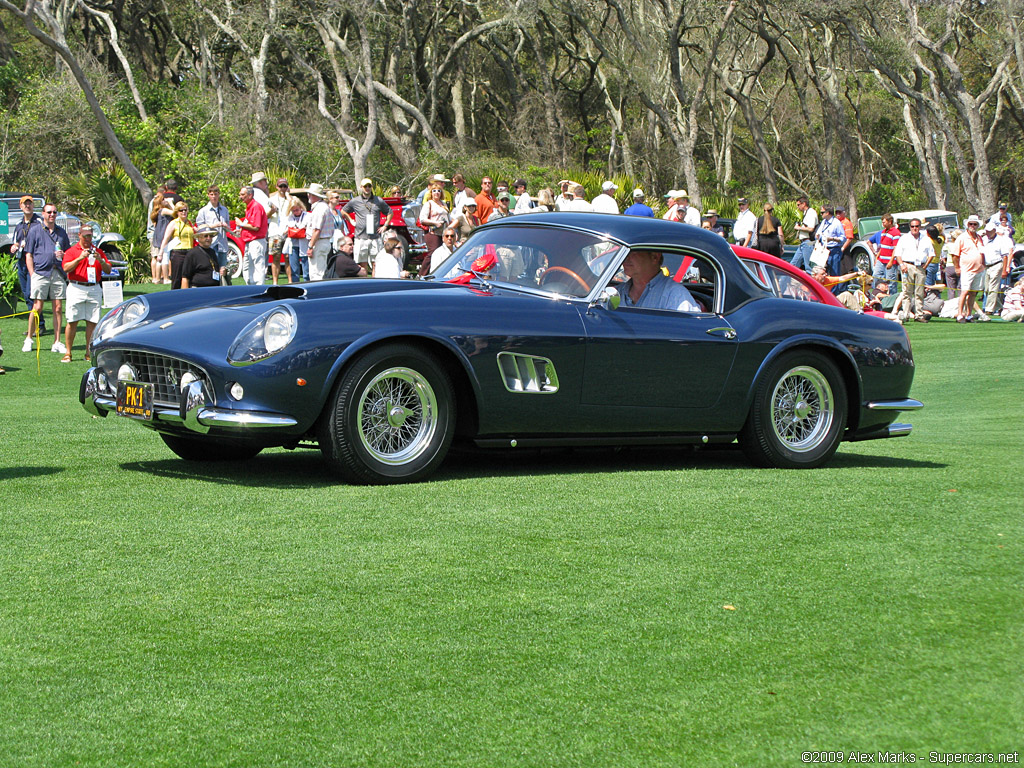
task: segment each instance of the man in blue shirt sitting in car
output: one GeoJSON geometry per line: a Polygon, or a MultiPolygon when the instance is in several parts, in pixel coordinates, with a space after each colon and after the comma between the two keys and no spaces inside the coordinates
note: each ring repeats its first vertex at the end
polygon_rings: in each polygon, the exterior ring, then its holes
{"type": "Polygon", "coordinates": [[[623,262],[623,270],[628,280],[616,286],[621,298],[621,306],[654,309],[663,309],[686,312],[701,312],[701,309],[687,289],[664,274],[661,268],[664,256],[659,251],[631,250],[623,262]]]}

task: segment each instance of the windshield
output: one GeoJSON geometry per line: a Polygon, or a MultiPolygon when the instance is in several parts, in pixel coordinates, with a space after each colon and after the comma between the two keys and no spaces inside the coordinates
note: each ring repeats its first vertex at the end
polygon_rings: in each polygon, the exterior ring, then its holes
{"type": "Polygon", "coordinates": [[[555,294],[583,297],[588,296],[598,282],[601,274],[614,259],[609,258],[620,251],[620,245],[590,234],[551,227],[505,226],[483,229],[470,236],[436,271],[436,280],[451,280],[459,278],[471,271],[489,282],[540,290],[555,294]]]}

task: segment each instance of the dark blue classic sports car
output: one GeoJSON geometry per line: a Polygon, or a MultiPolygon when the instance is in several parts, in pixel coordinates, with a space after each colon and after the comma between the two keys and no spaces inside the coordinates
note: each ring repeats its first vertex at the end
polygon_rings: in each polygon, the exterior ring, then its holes
{"type": "Polygon", "coordinates": [[[697,444],[722,445],[738,440],[753,463],[784,468],[817,467],[828,460],[841,442],[907,435],[911,426],[892,423],[898,411],[922,407],[908,396],[915,368],[905,330],[896,323],[813,302],[776,297],[743,266],[721,237],[697,228],[660,220],[596,214],[551,213],[517,216],[481,227],[426,280],[339,280],[297,285],[190,289],[134,298],[112,310],[96,329],[93,364],[81,381],[80,400],[92,414],[119,413],[155,430],[176,454],[192,461],[251,457],[265,447],[318,444],[329,466],[350,482],[387,483],[422,480],[438,469],[454,439],[481,447],[697,444]],[[623,262],[643,256],[661,261],[658,281],[674,295],[683,287],[689,298],[687,311],[627,306],[623,262]]]}

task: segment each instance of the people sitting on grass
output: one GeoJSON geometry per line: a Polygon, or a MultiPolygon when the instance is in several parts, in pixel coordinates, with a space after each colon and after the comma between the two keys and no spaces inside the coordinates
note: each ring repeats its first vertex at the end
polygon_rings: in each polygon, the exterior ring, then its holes
{"type": "Polygon", "coordinates": [[[1001,317],[1004,321],[1015,322],[1024,322],[1024,278],[1020,278],[1005,295],[1001,317]]]}

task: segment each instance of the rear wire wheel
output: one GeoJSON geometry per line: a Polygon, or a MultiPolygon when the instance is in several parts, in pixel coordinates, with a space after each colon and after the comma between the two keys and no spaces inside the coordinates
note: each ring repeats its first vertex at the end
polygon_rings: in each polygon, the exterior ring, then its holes
{"type": "Polygon", "coordinates": [[[835,453],[844,433],[847,413],[847,391],[841,375],[834,363],[822,354],[809,350],[786,353],[772,362],[757,383],[750,413],[740,436],[742,447],[752,462],[761,466],[783,468],[811,468],[821,466],[835,453]]]}

